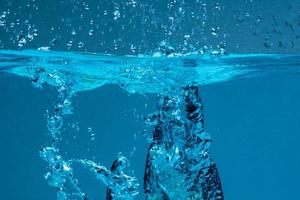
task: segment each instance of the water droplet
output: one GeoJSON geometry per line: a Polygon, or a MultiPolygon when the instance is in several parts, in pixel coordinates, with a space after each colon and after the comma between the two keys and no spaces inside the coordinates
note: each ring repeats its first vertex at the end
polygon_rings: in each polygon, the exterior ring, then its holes
{"type": "Polygon", "coordinates": [[[211,29],[211,33],[213,36],[217,36],[217,30],[216,29],[212,27],[211,29]]]}
{"type": "Polygon", "coordinates": [[[32,41],[34,38],[34,36],[32,34],[28,33],[27,35],[28,41],[32,41]]]}
{"type": "Polygon", "coordinates": [[[94,30],[93,29],[89,30],[89,33],[88,33],[91,37],[94,33],[94,30]]]}
{"type": "Polygon", "coordinates": [[[88,131],[89,133],[93,132],[93,129],[90,127],[88,127],[88,131]]]}
{"type": "Polygon", "coordinates": [[[44,47],[39,47],[38,50],[41,51],[49,51],[50,49],[50,47],[48,46],[42,46],[44,47]]]}
{"type": "Polygon", "coordinates": [[[211,51],[210,55],[215,56],[220,55],[220,52],[216,50],[212,50],[214,51],[211,51]]]}
{"type": "Polygon", "coordinates": [[[83,42],[79,42],[78,44],[78,48],[82,48],[84,45],[84,43],[83,42]]]}
{"type": "Polygon", "coordinates": [[[6,15],[7,13],[5,11],[1,13],[3,14],[0,15],[0,26],[5,26],[5,24],[6,20],[5,22],[6,15]]]}
{"type": "Polygon", "coordinates": [[[90,140],[94,141],[95,139],[95,134],[93,133],[91,134],[90,135],[90,140]]]}
{"type": "Polygon", "coordinates": [[[135,0],[129,0],[128,5],[133,6],[131,7],[136,7],[136,3],[137,4],[135,0]]]}
{"type": "Polygon", "coordinates": [[[215,9],[217,10],[221,10],[221,8],[220,3],[216,2],[214,6],[215,9]]]}
{"type": "Polygon", "coordinates": [[[116,20],[120,18],[121,14],[119,10],[119,6],[116,2],[114,5],[114,10],[113,15],[114,15],[113,19],[116,20]]]}
{"type": "Polygon", "coordinates": [[[75,29],[72,29],[71,33],[72,35],[76,35],[76,33],[75,29]]]}
{"type": "Polygon", "coordinates": [[[132,43],[130,47],[131,52],[135,53],[136,52],[136,48],[132,43]]]}
{"type": "Polygon", "coordinates": [[[71,171],[71,167],[68,165],[64,163],[63,166],[63,170],[69,172],[67,171],[71,171]]]}
{"type": "Polygon", "coordinates": [[[20,40],[19,38],[18,45],[19,47],[23,47],[26,43],[26,40],[23,36],[20,40]]]}
{"type": "Polygon", "coordinates": [[[114,18],[112,19],[116,20],[120,18],[120,14],[121,15],[119,10],[115,10],[117,11],[114,11],[114,18]]]}
{"type": "Polygon", "coordinates": [[[57,39],[55,38],[50,41],[50,45],[52,46],[56,45],[57,39]]]}
{"type": "Polygon", "coordinates": [[[190,35],[184,35],[184,37],[187,41],[190,37],[190,35]]]}
{"type": "Polygon", "coordinates": [[[73,45],[73,41],[69,41],[67,44],[67,48],[70,49],[73,45]]]}

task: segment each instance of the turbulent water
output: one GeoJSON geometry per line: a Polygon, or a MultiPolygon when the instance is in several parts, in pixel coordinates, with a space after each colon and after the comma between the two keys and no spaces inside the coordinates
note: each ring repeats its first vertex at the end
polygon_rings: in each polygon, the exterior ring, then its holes
{"type": "Polygon", "coordinates": [[[96,161],[87,160],[86,158],[65,160],[61,154],[57,144],[62,140],[64,116],[72,114],[72,96],[77,92],[94,89],[107,84],[116,84],[132,93],[158,93],[157,111],[145,118],[145,128],[151,139],[145,165],[144,188],[146,199],[152,200],[159,199],[201,199],[205,200],[216,199],[223,199],[222,185],[215,162],[209,153],[210,135],[205,131],[203,111],[203,106],[200,96],[201,85],[209,84],[237,79],[288,73],[296,74],[300,73],[300,56],[294,55],[266,54],[231,54],[227,55],[171,54],[167,56],[159,54],[152,56],[123,56],[96,54],[30,50],[15,51],[9,50],[0,50],[0,71],[29,78],[35,87],[39,87],[48,84],[57,88],[58,96],[58,102],[51,112],[47,112],[47,121],[48,133],[51,139],[40,151],[40,155],[48,164],[48,172],[45,177],[49,184],[57,189],[57,196],[59,200],[72,199],[89,199],[89,195],[82,191],[80,181],[73,175],[73,165],[79,165],[90,170],[100,181],[108,186],[106,200],[127,199],[134,199],[138,193],[139,183],[130,169],[130,161],[122,155],[118,155],[111,167],[104,167],[96,161]]]}
{"type": "Polygon", "coordinates": [[[58,85],[55,76],[68,76],[72,81],[72,90],[75,92],[94,89],[107,84],[116,84],[125,89],[131,93],[160,93],[169,92],[174,88],[183,87],[187,85],[204,85],[236,79],[275,75],[273,73],[284,74],[289,73],[296,74],[300,72],[300,55],[276,54],[238,54],[220,55],[184,54],[172,54],[168,56],[159,55],[149,56],[142,55],[138,56],[122,56],[99,54],[80,53],[49,51],[29,50],[16,51],[8,50],[0,50],[0,70],[15,74],[22,76],[29,77],[37,86],[46,83],[56,86],[58,85]]]}

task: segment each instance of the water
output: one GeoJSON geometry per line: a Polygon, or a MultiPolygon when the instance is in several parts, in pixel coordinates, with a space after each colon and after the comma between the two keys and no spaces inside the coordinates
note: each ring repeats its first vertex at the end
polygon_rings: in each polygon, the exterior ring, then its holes
{"type": "Polygon", "coordinates": [[[299,76],[300,68],[299,47],[300,43],[299,0],[275,1],[236,0],[228,1],[144,0],[78,1],[74,0],[56,1],[0,1],[0,155],[1,159],[0,172],[1,179],[0,183],[1,199],[63,199],[104,199],[108,200],[125,199],[162,199],[169,200],[196,199],[203,200],[228,199],[297,199],[300,162],[298,142],[300,138],[299,76]]]}
{"type": "Polygon", "coordinates": [[[174,88],[179,88],[190,84],[200,85],[204,85],[232,80],[252,77],[269,76],[276,74],[298,74],[300,71],[300,56],[296,54],[292,55],[286,54],[233,54],[218,56],[220,55],[204,55],[195,53],[183,54],[172,54],[168,56],[164,56],[158,53],[153,56],[118,56],[101,54],[83,53],[59,52],[54,51],[32,50],[15,51],[9,50],[0,50],[1,62],[0,69],[22,76],[29,77],[37,86],[45,82],[51,85],[57,86],[59,81],[56,81],[54,76],[61,74],[68,74],[72,80],[72,89],[76,92],[94,89],[106,84],[117,84],[131,93],[160,93],[169,92],[174,88]]]}
{"type": "MultiPolygon", "coordinates": [[[[48,171],[44,176],[50,186],[58,189],[57,199],[90,199],[88,194],[83,190],[80,180],[74,173],[74,168],[88,169],[90,172],[89,176],[93,176],[109,188],[106,193],[107,199],[129,199],[142,198],[141,188],[144,183],[145,197],[151,199],[223,199],[223,192],[221,180],[214,160],[210,153],[211,135],[206,131],[203,102],[200,97],[200,91],[203,86],[225,82],[236,82],[240,80],[261,78],[268,79],[274,76],[287,76],[292,75],[297,77],[300,70],[300,60],[298,55],[278,54],[231,54],[227,55],[179,54],[171,54],[167,56],[160,54],[152,56],[120,56],[101,54],[58,52],[46,50],[24,50],[20,51],[0,50],[1,72],[26,77],[36,88],[42,88],[48,85],[56,89],[58,97],[57,104],[51,109],[46,112],[46,124],[50,138],[49,142],[40,149],[40,155],[48,164],[48,171]],[[146,160],[144,180],[136,178],[130,166],[130,161],[126,157],[119,153],[112,167],[99,164],[93,156],[91,160],[84,158],[71,158],[68,154],[62,155],[61,151],[67,153],[60,144],[66,141],[65,117],[77,112],[72,105],[72,99],[79,93],[101,87],[108,84],[114,84],[130,93],[141,95],[150,94],[158,94],[156,111],[145,118],[145,128],[144,132],[150,143],[146,160]]],[[[92,127],[87,127],[91,142],[95,140],[92,127]]],[[[128,156],[135,162],[131,152],[128,156]]],[[[73,122],[72,128],[76,128],[77,124],[73,122]]]]}

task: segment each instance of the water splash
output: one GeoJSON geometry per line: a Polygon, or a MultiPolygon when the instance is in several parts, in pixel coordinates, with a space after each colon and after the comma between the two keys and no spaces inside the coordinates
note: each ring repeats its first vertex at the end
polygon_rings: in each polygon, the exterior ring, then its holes
{"type": "Polygon", "coordinates": [[[4,50],[0,50],[0,71],[4,71],[35,80],[37,86],[43,82],[57,87],[57,83],[50,77],[54,74],[65,73],[72,77],[73,81],[72,91],[77,92],[94,89],[102,86],[106,84],[116,84],[131,93],[168,93],[174,88],[179,87],[183,87],[190,84],[195,85],[204,85],[239,79],[267,76],[271,76],[275,74],[299,74],[300,70],[300,55],[278,54],[236,54],[220,55],[216,51],[216,55],[202,54],[195,52],[187,54],[182,54],[174,53],[171,46],[167,42],[163,42],[160,46],[155,55],[124,56],[84,53],[29,50],[18,51],[4,50]]]}
{"type": "Polygon", "coordinates": [[[215,164],[209,153],[208,149],[211,141],[209,134],[204,131],[203,106],[199,94],[198,87],[194,86],[184,87],[183,94],[177,93],[170,96],[163,96],[159,98],[157,107],[158,111],[147,118],[146,123],[150,130],[153,129],[152,141],[149,148],[147,157],[145,174],[144,179],[144,188],[147,199],[203,199],[207,200],[212,199],[223,199],[222,188],[221,184],[215,164]]]}
{"type": "MultiPolygon", "coordinates": [[[[132,172],[127,157],[119,155],[110,170],[94,161],[83,159],[67,159],[62,156],[57,144],[63,139],[64,117],[73,113],[72,98],[75,93],[96,88],[108,84],[117,84],[129,92],[148,93],[158,93],[157,112],[145,118],[146,130],[150,131],[150,144],[146,161],[144,184],[146,199],[169,199],[173,200],[190,199],[201,199],[205,200],[218,199],[223,199],[222,187],[217,168],[209,152],[209,148],[211,141],[210,136],[204,129],[203,105],[200,96],[198,86],[238,78],[253,77],[265,75],[269,76],[275,73],[285,73],[300,74],[300,59],[298,55],[258,54],[248,54],[215,56],[203,54],[175,54],[171,46],[166,42],[161,44],[158,50],[159,55],[149,56],[120,56],[97,54],[44,51],[29,50],[25,51],[18,51],[0,50],[0,72],[6,72],[29,78],[35,87],[42,88],[43,84],[49,84],[57,89],[58,102],[52,111],[47,111],[47,121],[48,133],[51,139],[47,145],[41,149],[40,155],[48,164],[48,172],[45,177],[49,184],[57,189],[57,196],[58,200],[75,199],[88,199],[88,195],[82,190],[80,182],[74,175],[73,168],[75,164],[90,170],[98,180],[107,185],[107,200],[126,199],[135,199],[138,193],[139,183],[132,172]]],[[[91,127],[89,128],[90,138],[94,138],[91,127]]]]}
{"type": "MultiPolygon", "coordinates": [[[[72,89],[72,84],[69,80],[67,75],[62,76],[58,74],[51,74],[51,77],[58,87],[57,89],[58,95],[58,104],[56,105],[52,114],[47,113],[47,120],[48,134],[51,138],[50,144],[40,150],[40,155],[44,160],[48,162],[48,168],[49,172],[45,176],[45,178],[51,186],[57,188],[57,200],[65,200],[70,199],[72,195],[78,196],[85,200],[87,199],[85,193],[81,191],[81,187],[78,180],[74,177],[72,168],[70,162],[64,160],[62,156],[59,154],[59,150],[56,144],[61,140],[61,130],[63,126],[63,116],[66,115],[72,114],[71,99],[73,94],[72,89]],[[66,186],[67,181],[69,181],[75,191],[74,193],[68,194],[66,186]]],[[[35,71],[37,78],[33,79],[33,83],[36,84],[37,82],[36,80],[40,78],[38,72],[39,71],[35,71]]]]}
{"type": "MultiPolygon", "coordinates": [[[[119,199],[131,199],[138,194],[137,188],[138,184],[136,178],[126,175],[125,172],[129,167],[128,160],[123,156],[119,155],[117,159],[114,163],[111,171],[107,169],[103,166],[99,165],[92,161],[84,159],[75,159],[65,160],[59,152],[59,148],[57,147],[57,143],[62,140],[61,132],[63,126],[64,116],[72,114],[72,106],[71,99],[74,93],[72,89],[73,84],[72,79],[68,74],[57,73],[48,74],[57,87],[58,97],[58,104],[55,106],[52,114],[47,113],[47,121],[48,133],[51,138],[50,144],[40,150],[40,155],[48,164],[48,168],[49,172],[46,173],[45,178],[48,182],[50,186],[57,188],[57,200],[63,200],[72,199],[75,197],[79,197],[80,199],[87,200],[87,195],[82,190],[78,179],[75,178],[73,171],[72,164],[76,163],[80,164],[84,167],[89,169],[94,173],[96,177],[109,187],[110,195],[111,197],[119,199]],[[67,188],[67,182],[71,183],[72,188],[67,188]],[[71,189],[71,193],[67,191],[71,189]]],[[[42,87],[43,81],[40,81],[43,74],[44,70],[32,70],[32,81],[35,86],[42,87]]]]}
{"type": "Polygon", "coordinates": [[[124,199],[129,200],[134,199],[135,196],[138,195],[138,189],[139,185],[137,180],[135,177],[127,175],[129,167],[129,162],[127,158],[119,154],[117,158],[114,162],[110,170],[103,166],[99,165],[92,161],[84,159],[77,160],[73,160],[74,163],[78,163],[87,168],[95,175],[97,179],[101,180],[102,182],[108,186],[106,200],[117,199],[124,199]]]}

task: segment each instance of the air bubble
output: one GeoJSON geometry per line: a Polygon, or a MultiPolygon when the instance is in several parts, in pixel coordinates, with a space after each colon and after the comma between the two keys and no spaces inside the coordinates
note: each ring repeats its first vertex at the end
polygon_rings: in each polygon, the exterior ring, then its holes
{"type": "Polygon", "coordinates": [[[82,48],[84,45],[84,43],[83,42],[79,42],[78,44],[78,48],[82,48]]]}
{"type": "Polygon", "coordinates": [[[113,15],[114,15],[113,19],[116,20],[120,18],[121,14],[119,10],[119,5],[117,4],[114,5],[114,10],[113,15]]]}
{"type": "Polygon", "coordinates": [[[23,36],[20,40],[19,38],[18,45],[18,47],[23,47],[26,43],[27,42],[25,38],[23,36]]]}
{"type": "Polygon", "coordinates": [[[215,3],[214,8],[217,10],[221,10],[221,7],[219,3],[217,3],[219,2],[215,3]]]}
{"type": "Polygon", "coordinates": [[[76,31],[73,29],[71,32],[72,35],[76,35],[76,31]]]}
{"type": "Polygon", "coordinates": [[[48,46],[42,46],[44,47],[39,47],[38,50],[41,51],[49,51],[50,49],[50,47],[48,46]]]}
{"type": "Polygon", "coordinates": [[[114,11],[114,18],[112,19],[116,20],[120,18],[120,14],[121,15],[119,10],[115,10],[117,11],[114,11]]]}
{"type": "Polygon", "coordinates": [[[212,27],[211,29],[211,33],[213,36],[217,36],[217,30],[216,29],[212,27]]]}
{"type": "Polygon", "coordinates": [[[91,37],[94,33],[94,30],[92,29],[91,30],[90,29],[88,33],[91,37]]]}
{"type": "Polygon", "coordinates": [[[57,41],[57,39],[55,38],[50,41],[50,45],[52,46],[56,45],[57,41]]]}
{"type": "Polygon", "coordinates": [[[88,131],[89,133],[93,132],[93,129],[90,127],[88,127],[88,131]]]}
{"type": "Polygon", "coordinates": [[[67,45],[68,50],[69,49],[72,48],[73,44],[73,41],[69,41],[67,45]]]}
{"type": "Polygon", "coordinates": [[[130,0],[129,2],[129,6],[130,5],[135,8],[137,4],[138,3],[134,0],[130,0]]]}
{"type": "Polygon", "coordinates": [[[132,43],[130,47],[131,52],[135,53],[136,52],[136,48],[132,43]]]}
{"type": "Polygon", "coordinates": [[[95,134],[93,133],[91,134],[90,135],[90,140],[94,141],[95,139],[95,134]]]}
{"type": "Polygon", "coordinates": [[[6,12],[2,12],[2,14],[0,16],[0,26],[5,26],[5,21],[6,23],[5,18],[6,20],[6,15],[7,13],[6,12]]]}
{"type": "Polygon", "coordinates": [[[187,41],[190,37],[190,35],[184,35],[184,37],[187,41]]]}

